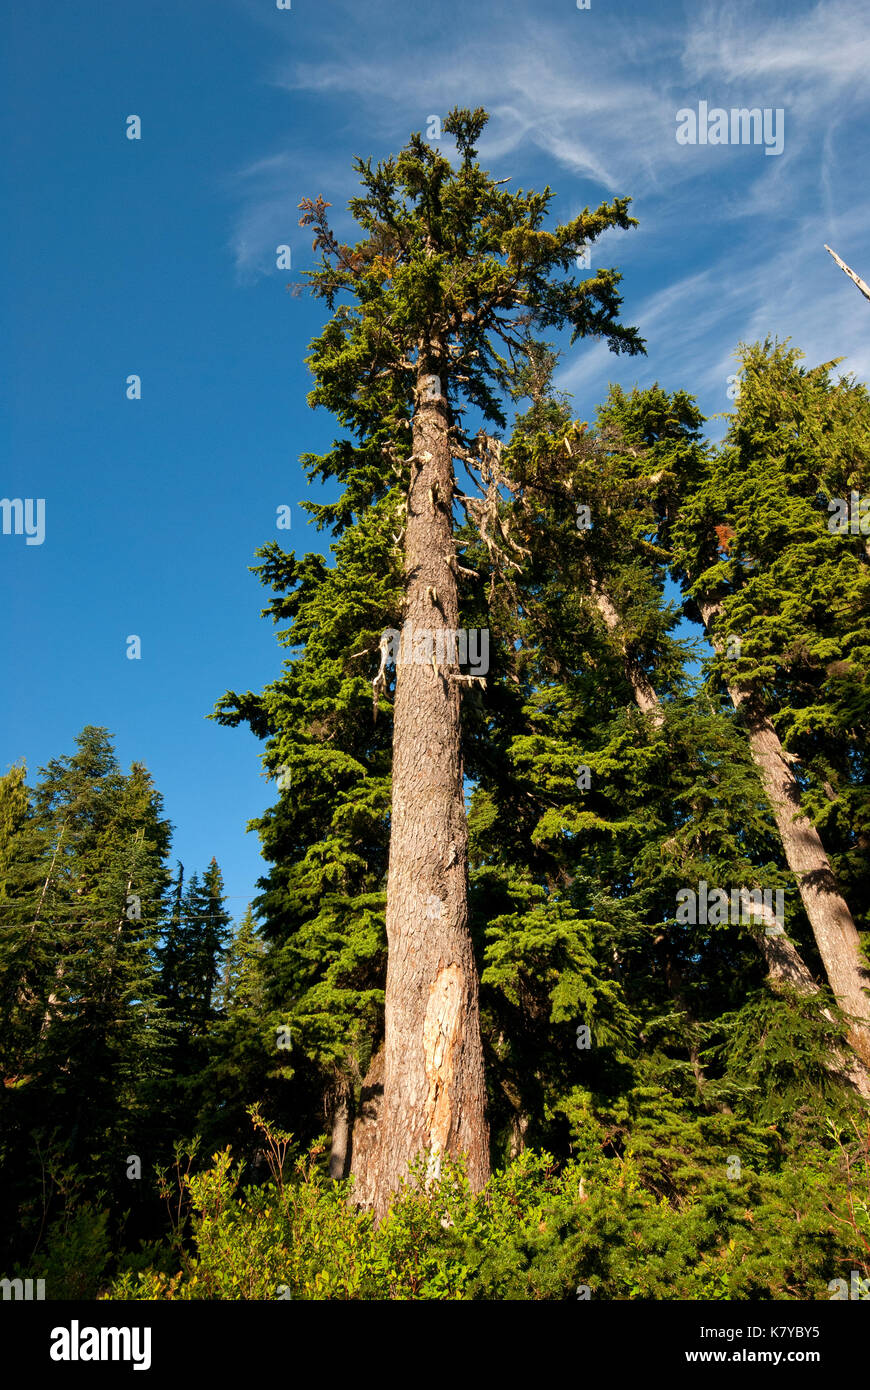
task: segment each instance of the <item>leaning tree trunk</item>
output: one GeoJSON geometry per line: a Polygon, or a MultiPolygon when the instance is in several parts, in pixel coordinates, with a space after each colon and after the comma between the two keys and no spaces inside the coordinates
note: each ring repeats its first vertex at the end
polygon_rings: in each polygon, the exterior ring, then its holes
{"type": "Polygon", "coordinates": [[[467,891],[467,837],[460,738],[460,683],[455,651],[442,634],[458,629],[458,593],[452,519],[454,481],[446,400],[441,393],[438,354],[430,367],[421,350],[405,536],[405,633],[396,662],[390,850],[386,918],[388,953],[385,1005],[384,1088],[374,1143],[354,1148],[355,1197],[381,1220],[411,1160],[428,1153],[428,1177],[439,1175],[442,1156],[466,1154],[471,1188],[479,1191],[489,1175],[489,1151],[476,967],[468,924],[467,891]]]}
{"type": "MultiPolygon", "coordinates": [[[[818,832],[801,809],[800,792],[776,732],[765,711],[758,706],[750,687],[729,681],[728,688],[733,705],[745,715],[752,754],[778,829],[787,862],[794,875],[830,985],[840,1008],[850,1019],[847,1035],[854,1050],[865,1066],[870,1066],[870,996],[865,992],[870,984],[870,974],[862,962],[860,939],[848,906],[837,885],[836,878],[818,832]]],[[[721,602],[709,597],[698,602],[707,632],[721,610],[721,602]]],[[[863,1072],[861,1093],[870,1096],[870,1082],[863,1072]]],[[[714,648],[721,650],[721,638],[713,637],[714,648]]]]}
{"type": "Polygon", "coordinates": [[[644,714],[649,714],[654,727],[660,728],[664,720],[664,715],[656,692],[641,668],[629,653],[625,642],[619,635],[619,617],[618,612],[608,594],[603,591],[593,578],[590,585],[597,608],[609,631],[617,636],[620,646],[625,674],[632,688],[637,705],[644,714]]]}
{"type": "MultiPolygon", "coordinates": [[[[774,935],[755,930],[752,934],[765,960],[769,982],[776,990],[787,986],[806,996],[819,994],[819,988],[794,943],[785,933],[778,932],[774,935]]],[[[636,701],[643,713],[650,714],[655,728],[661,727],[664,717],[657,693],[645,675],[627,654],[624,640],[621,645],[624,658],[626,674],[632,686],[636,701]]],[[[870,1098],[870,1072],[865,1065],[866,1057],[858,1049],[850,1032],[850,1040],[858,1056],[844,1056],[838,1052],[831,1056],[829,1070],[850,1082],[862,1096],[870,1098]]],[[[618,635],[619,621],[618,611],[607,594],[593,581],[591,586],[597,607],[609,630],[618,635]]],[[[709,625],[720,610],[721,605],[701,604],[705,625],[709,625]]],[[[797,872],[788,856],[788,845],[783,835],[783,843],[789,865],[798,877],[797,872]]],[[[737,692],[728,687],[735,707],[740,707],[737,692]]],[[[751,743],[753,754],[763,776],[763,769],[756,755],[755,745],[751,743]]],[[[822,1009],[823,1016],[832,1021],[832,1016],[827,1009],[822,1009]]],[[[773,799],[765,782],[765,789],[773,806],[773,799]]],[[[764,910],[753,905],[753,909],[763,914],[764,910]]],[[[819,938],[814,925],[817,943],[819,938]]]]}
{"type": "MultiPolygon", "coordinates": [[[[820,994],[819,987],[794,944],[784,932],[770,935],[763,931],[756,934],[756,939],[767,963],[769,981],[775,989],[789,988],[806,997],[811,997],[820,994]]],[[[837,1049],[831,1056],[827,1064],[829,1071],[852,1085],[864,1098],[870,1098],[870,1075],[859,1057],[851,1053],[845,1055],[837,1049]]],[[[820,1012],[829,1022],[834,1023],[833,1014],[826,1008],[822,1007],[820,1012]]]]}

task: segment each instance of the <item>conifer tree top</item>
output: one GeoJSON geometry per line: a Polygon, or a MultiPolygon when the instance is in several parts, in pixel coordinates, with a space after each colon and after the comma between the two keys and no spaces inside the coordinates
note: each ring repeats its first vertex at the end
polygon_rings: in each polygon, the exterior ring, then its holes
{"type": "Polygon", "coordinates": [[[357,441],[339,440],[327,455],[303,457],[310,476],[335,477],[348,487],[342,502],[330,507],[310,507],[322,524],[347,525],[352,515],[383,495],[394,480],[388,463],[398,463],[424,374],[437,379],[437,391],[447,400],[454,444],[460,457],[473,446],[460,421],[471,407],[484,419],[504,427],[501,397],[509,391],[516,365],[526,360],[529,341],[545,329],[571,327],[571,342],[584,335],[604,336],[613,352],[642,353],[645,347],[636,330],[619,323],[618,271],[601,268],[582,280],[571,273],[578,255],[608,228],[636,226],[625,197],[546,230],[543,226],[553,195],[548,186],[542,192],[508,191],[509,178],[495,179],[477,164],[475,144],[489,119],[484,111],[454,108],[443,129],[454,136],[461,161],[457,168],[415,132],[399,155],[373,165],[371,158],[353,161],[364,191],[348,205],[364,236],[354,247],[340,243],[327,222],[328,204],[320,197],[302,200],[300,225],[314,229],[313,248],[321,253],[320,268],[308,273],[314,295],[324,299],[334,315],[314,342],[308,362],[317,380],[308,403],[326,406],[357,441]]]}

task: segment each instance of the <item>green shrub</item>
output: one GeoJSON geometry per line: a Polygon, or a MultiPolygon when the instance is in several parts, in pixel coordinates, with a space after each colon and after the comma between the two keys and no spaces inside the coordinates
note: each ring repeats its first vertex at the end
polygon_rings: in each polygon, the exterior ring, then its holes
{"type": "Polygon", "coordinates": [[[705,1169],[688,1156],[687,1190],[667,1196],[656,1190],[661,1176],[641,1132],[638,1151],[597,1161],[593,1176],[584,1176],[579,1160],[559,1168],[548,1154],[527,1151],[492,1177],[483,1194],[471,1194],[462,1164],[446,1163],[439,1178],[425,1185],[423,1160],[412,1171],[380,1227],[352,1204],[352,1183],[330,1181],[319,1166],[320,1146],[295,1161],[292,1177],[284,1178],[283,1161],[265,1186],[241,1186],[241,1165],[234,1167],[229,1150],[213,1155],[210,1169],[181,1179],[190,1203],[190,1228],[185,1239],[175,1238],[177,1261],[172,1274],[157,1262],[146,1269],[125,1268],[105,1295],[117,1299],[139,1299],[570,1300],[584,1295],[606,1299],[825,1299],[828,1281],[850,1267],[866,1268],[862,1190],[868,1179],[868,1144],[861,1140],[847,1151],[840,1135],[826,1154],[815,1148],[813,1162],[783,1163],[778,1171],[744,1171],[738,1180],[727,1180],[720,1164],[705,1169]]]}

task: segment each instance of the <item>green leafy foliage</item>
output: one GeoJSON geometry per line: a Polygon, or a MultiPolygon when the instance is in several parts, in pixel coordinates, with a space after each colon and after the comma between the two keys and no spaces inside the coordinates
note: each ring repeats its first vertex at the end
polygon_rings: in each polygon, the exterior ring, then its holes
{"type": "MultiPolygon", "coordinates": [[[[651,1144],[643,1126],[625,1155],[558,1165],[550,1154],[526,1152],[491,1178],[483,1194],[470,1194],[461,1165],[446,1164],[439,1180],[425,1184],[422,1164],[412,1173],[380,1227],[348,1202],[350,1184],[324,1181],[315,1148],[295,1161],[288,1180],[244,1187],[228,1150],[214,1155],[209,1170],[183,1179],[191,1207],[190,1239],[175,1269],[126,1269],[105,1291],[113,1299],[479,1300],[662,1299],[820,1299],[843,1268],[867,1268],[861,1226],[850,1216],[856,1193],[867,1180],[868,1144],[845,1158],[834,1146],[800,1169],[777,1161],[775,1143],[757,1139],[749,1149],[732,1124],[730,1133],[697,1134],[694,1154],[675,1146],[670,1154],[651,1144]],[[725,1150],[741,1142],[748,1157],[738,1178],[726,1177],[725,1150]],[[658,1191],[663,1168],[669,1166],[671,1193],[658,1191]]],[[[649,1092],[639,1102],[653,1129],[662,1094],[649,1092]]],[[[677,1127],[678,1144],[685,1138],[686,1124],[677,1127]]]]}

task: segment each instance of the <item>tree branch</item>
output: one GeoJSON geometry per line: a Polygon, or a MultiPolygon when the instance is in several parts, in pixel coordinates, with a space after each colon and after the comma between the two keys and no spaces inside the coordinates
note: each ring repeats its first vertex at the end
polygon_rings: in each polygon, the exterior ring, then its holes
{"type": "Polygon", "coordinates": [[[870,288],[826,243],[824,248],[832,257],[837,264],[844,272],[856,285],[864,296],[870,301],[870,288]]]}

